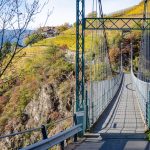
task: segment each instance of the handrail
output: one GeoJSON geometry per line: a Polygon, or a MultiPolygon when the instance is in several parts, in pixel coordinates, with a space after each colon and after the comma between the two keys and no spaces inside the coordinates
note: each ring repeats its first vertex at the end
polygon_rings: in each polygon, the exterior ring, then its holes
{"type": "Polygon", "coordinates": [[[145,122],[148,126],[150,129],[150,122],[149,109],[150,99],[148,98],[150,98],[149,94],[150,90],[150,83],[144,81],[135,76],[135,75],[132,69],[131,68],[131,73],[133,80],[133,84],[135,85],[137,94],[140,107],[142,114],[144,118],[145,122]]]}
{"type": "Polygon", "coordinates": [[[122,82],[124,74],[121,71],[121,73],[108,80],[98,81],[93,81],[87,85],[88,92],[87,99],[88,106],[88,110],[87,114],[89,118],[89,127],[92,127],[100,116],[102,115],[104,111],[109,105],[113,99],[119,89],[120,85],[122,85],[122,82]],[[100,85],[106,85],[104,86],[107,87],[102,89],[102,86],[100,85]]]}
{"type": "Polygon", "coordinates": [[[144,83],[150,85],[150,83],[142,80],[140,79],[136,76],[135,75],[132,69],[131,71],[131,75],[132,75],[138,80],[142,83],[144,83]]]}
{"type": "Polygon", "coordinates": [[[29,133],[34,131],[38,131],[43,127],[38,127],[40,128],[35,128],[27,130],[26,130],[19,132],[14,132],[14,133],[2,136],[0,136],[0,140],[1,139],[14,136],[21,134],[29,133]]]}
{"type": "MultiPolygon", "coordinates": [[[[18,132],[16,132],[6,135],[0,136],[0,140],[1,139],[14,136],[22,134],[31,133],[29,132],[37,131],[41,130],[43,127],[43,125],[40,126],[42,127],[34,128],[30,129],[18,132]]],[[[74,116],[70,116],[65,118],[64,118],[58,121],[57,121],[44,125],[46,127],[50,127],[50,126],[64,121],[74,116]]]]}
{"type": "Polygon", "coordinates": [[[63,145],[64,147],[64,141],[69,138],[77,134],[83,130],[82,128],[82,124],[80,124],[75,126],[74,126],[68,129],[53,136],[49,138],[36,143],[28,146],[24,148],[20,149],[21,150],[45,150],[50,148],[54,146],[63,142],[62,146],[63,145]]]}

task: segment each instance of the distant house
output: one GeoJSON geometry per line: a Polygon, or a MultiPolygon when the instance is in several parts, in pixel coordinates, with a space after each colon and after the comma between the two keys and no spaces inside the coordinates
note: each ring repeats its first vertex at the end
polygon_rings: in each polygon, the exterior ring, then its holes
{"type": "Polygon", "coordinates": [[[56,27],[43,27],[41,32],[43,32],[41,33],[47,37],[47,38],[56,36],[57,34],[58,36],[58,31],[56,27]]]}

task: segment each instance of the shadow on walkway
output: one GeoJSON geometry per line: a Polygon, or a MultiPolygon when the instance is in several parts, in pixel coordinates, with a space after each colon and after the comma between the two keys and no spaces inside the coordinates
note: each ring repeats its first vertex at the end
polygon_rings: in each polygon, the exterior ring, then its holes
{"type": "Polygon", "coordinates": [[[100,117],[95,124],[92,129],[92,133],[99,133],[100,135],[104,133],[131,133],[134,135],[135,133],[139,134],[140,133],[142,134],[143,132],[143,139],[144,137],[144,133],[146,129],[145,127],[146,127],[142,118],[142,114],[141,113],[138,105],[138,101],[136,96],[136,92],[132,84],[132,80],[130,75],[126,74],[124,77],[124,82],[123,80],[122,88],[118,92],[112,101],[100,117]]]}
{"type": "Polygon", "coordinates": [[[72,145],[70,144],[67,148],[66,146],[65,150],[150,150],[150,142],[146,141],[142,139],[103,139],[89,138],[91,139],[87,139],[80,143],[72,144],[72,145]]]}

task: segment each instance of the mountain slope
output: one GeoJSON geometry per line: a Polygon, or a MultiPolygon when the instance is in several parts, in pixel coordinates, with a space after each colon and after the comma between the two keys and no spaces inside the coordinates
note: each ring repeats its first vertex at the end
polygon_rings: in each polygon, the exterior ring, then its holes
{"type": "MultiPolygon", "coordinates": [[[[141,0],[143,1],[138,4],[129,8],[115,12],[107,16],[112,17],[143,17],[144,8],[144,4],[143,0],[141,0]]],[[[150,7],[150,1],[148,1],[148,8],[150,7]]],[[[148,10],[149,14],[150,12],[149,8],[148,10]]]]}
{"type": "MultiPolygon", "coordinates": [[[[47,45],[47,46],[53,43],[59,46],[67,46],[69,50],[70,50],[74,51],[76,48],[76,35],[75,37],[76,32],[75,27],[72,27],[72,28],[64,32],[60,35],[54,38],[45,39],[35,44],[35,46],[40,46],[47,45]]],[[[106,17],[143,17],[144,4],[143,1],[141,2],[135,6],[131,7],[127,9],[112,13],[106,17]]],[[[85,44],[85,50],[88,51],[91,47],[91,31],[86,31],[85,44]]],[[[111,34],[110,32],[108,33],[114,36],[119,32],[114,31],[111,31],[111,34]]],[[[148,3],[148,7],[150,8],[150,0],[148,3]]],[[[150,9],[147,10],[150,12],[150,9]]]]}
{"type": "MultiPolygon", "coordinates": [[[[48,47],[29,47],[25,49],[15,57],[11,66],[7,71],[1,80],[0,93],[0,131],[1,135],[5,133],[9,133],[32,128],[39,127],[43,124],[48,124],[61,119],[70,115],[70,110],[72,109],[72,105],[74,98],[75,85],[74,68],[73,64],[66,61],[64,51],[56,46],[52,45],[48,47]]],[[[19,139],[12,138],[11,140],[4,139],[3,141],[0,141],[0,145],[2,149],[11,149],[12,144],[14,144],[14,149],[20,147],[24,146],[31,143],[30,139],[34,139],[34,143],[40,138],[40,131],[36,134],[30,135],[23,140],[24,136],[19,136],[19,139]]],[[[56,129],[55,127],[51,127],[49,135],[54,134],[56,129]]],[[[65,122],[64,127],[68,127],[71,122],[65,122]]]]}

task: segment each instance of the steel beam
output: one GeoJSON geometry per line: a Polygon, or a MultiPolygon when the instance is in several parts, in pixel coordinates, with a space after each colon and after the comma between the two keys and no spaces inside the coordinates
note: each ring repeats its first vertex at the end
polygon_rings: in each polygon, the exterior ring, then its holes
{"type": "Polygon", "coordinates": [[[105,30],[128,30],[126,31],[135,30],[150,30],[150,18],[86,18],[84,19],[84,23],[85,27],[83,27],[87,30],[104,30],[105,27],[105,30]],[[144,23],[144,27],[143,25],[144,23]]]}
{"type": "Polygon", "coordinates": [[[84,26],[85,10],[85,0],[76,0],[76,110],[77,112],[83,110],[84,93],[84,81],[85,83],[84,74],[84,65],[85,67],[84,60],[84,43],[85,37],[84,30],[85,24],[84,26]]]}

